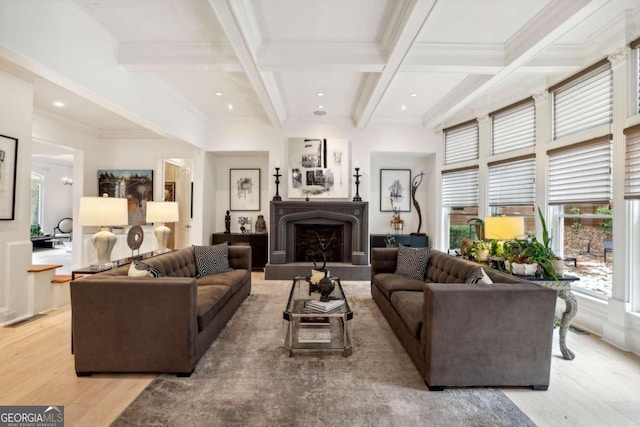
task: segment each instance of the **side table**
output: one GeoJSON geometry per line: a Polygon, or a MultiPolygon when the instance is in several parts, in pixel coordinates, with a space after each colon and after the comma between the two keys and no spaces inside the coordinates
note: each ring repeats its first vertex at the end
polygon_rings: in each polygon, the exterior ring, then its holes
{"type": "Polygon", "coordinates": [[[575,354],[567,348],[566,341],[566,336],[572,319],[577,315],[578,305],[577,300],[571,289],[571,283],[580,279],[578,277],[565,275],[557,280],[550,278],[543,278],[528,276],[520,276],[530,281],[545,287],[553,289],[556,291],[559,298],[565,301],[566,308],[560,320],[559,337],[560,349],[564,359],[571,360],[575,359],[575,354]]]}

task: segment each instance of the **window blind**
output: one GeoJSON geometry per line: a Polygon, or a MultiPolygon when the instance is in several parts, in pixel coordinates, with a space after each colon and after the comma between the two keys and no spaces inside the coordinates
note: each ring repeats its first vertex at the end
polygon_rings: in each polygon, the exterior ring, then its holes
{"type": "Polygon", "coordinates": [[[458,170],[447,172],[443,170],[442,177],[442,205],[445,207],[465,207],[478,206],[479,202],[479,179],[478,168],[472,168],[468,169],[458,170]]]}
{"type": "Polygon", "coordinates": [[[625,153],[625,199],[640,199],[640,125],[628,131],[625,129],[626,146],[625,153]]]}
{"type": "Polygon", "coordinates": [[[550,89],[553,95],[553,136],[554,140],[594,127],[612,122],[612,74],[609,62],[604,60],[567,81],[550,89]]]}
{"type": "Polygon", "coordinates": [[[492,154],[498,154],[528,147],[534,147],[536,138],[535,129],[535,104],[533,99],[529,99],[512,106],[504,109],[490,115],[492,120],[492,154]]]}
{"type": "Polygon", "coordinates": [[[535,158],[529,156],[529,158],[489,165],[489,206],[535,205],[535,180],[536,168],[535,158]]]}
{"type": "Polygon", "coordinates": [[[600,138],[591,142],[549,151],[549,204],[594,203],[609,203],[612,198],[612,145],[610,140],[611,134],[604,138],[600,138]]]}
{"type": "Polygon", "coordinates": [[[464,161],[478,159],[479,145],[478,123],[475,119],[474,121],[444,130],[445,136],[445,164],[449,164],[464,161]]]}

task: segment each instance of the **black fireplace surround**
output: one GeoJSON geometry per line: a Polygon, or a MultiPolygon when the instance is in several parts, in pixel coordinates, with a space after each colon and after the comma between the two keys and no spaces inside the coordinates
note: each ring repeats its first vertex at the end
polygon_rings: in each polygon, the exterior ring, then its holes
{"type": "Polygon", "coordinates": [[[332,201],[272,201],[270,207],[270,264],[287,264],[296,262],[296,226],[326,226],[341,231],[341,258],[344,263],[355,265],[368,265],[367,255],[368,251],[368,202],[332,201]]]}

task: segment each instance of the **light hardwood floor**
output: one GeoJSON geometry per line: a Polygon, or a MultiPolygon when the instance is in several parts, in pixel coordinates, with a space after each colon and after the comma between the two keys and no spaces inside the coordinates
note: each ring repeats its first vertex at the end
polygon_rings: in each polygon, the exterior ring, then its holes
{"type": "MultiPolygon", "coordinates": [[[[52,312],[43,317],[15,328],[0,328],[0,405],[64,405],[66,426],[108,426],[153,379],[155,375],[95,375],[91,377],[76,378],[70,346],[70,311],[66,309],[52,312]]],[[[503,388],[504,393],[513,401],[539,426],[640,426],[640,357],[620,351],[594,336],[569,333],[568,345],[577,355],[573,362],[561,358],[555,330],[550,389],[545,392],[521,388],[503,388]]],[[[258,274],[254,273],[254,282],[264,279],[258,274]]]]}

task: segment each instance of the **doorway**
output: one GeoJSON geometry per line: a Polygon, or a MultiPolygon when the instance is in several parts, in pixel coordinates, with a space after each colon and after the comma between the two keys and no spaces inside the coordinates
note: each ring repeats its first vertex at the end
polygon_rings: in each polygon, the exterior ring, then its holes
{"type": "Polygon", "coordinates": [[[166,224],[171,229],[171,233],[168,244],[169,248],[179,249],[191,245],[192,197],[193,186],[192,183],[192,176],[191,159],[180,159],[173,158],[164,160],[164,201],[178,201],[179,211],[179,222],[166,224]]]}

